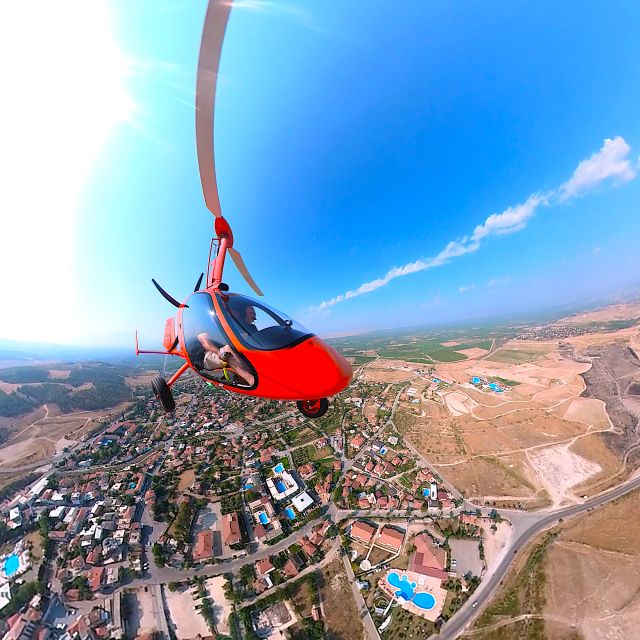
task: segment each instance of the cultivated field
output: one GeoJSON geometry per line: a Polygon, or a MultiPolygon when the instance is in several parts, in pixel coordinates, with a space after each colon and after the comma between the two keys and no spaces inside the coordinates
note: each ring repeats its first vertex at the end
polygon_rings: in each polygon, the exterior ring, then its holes
{"type": "Polygon", "coordinates": [[[528,341],[511,339],[489,355],[479,354],[462,362],[435,364],[432,374],[416,373],[411,383],[420,389],[418,404],[402,402],[395,416],[396,427],[440,472],[468,497],[503,506],[508,504],[529,508],[567,504],[619,481],[624,474],[629,450],[635,449],[640,437],[640,362],[632,349],[640,344],[637,327],[614,332],[578,336],[564,340],[528,341]],[[488,388],[488,383],[496,383],[505,391],[496,392],[488,388]]]}

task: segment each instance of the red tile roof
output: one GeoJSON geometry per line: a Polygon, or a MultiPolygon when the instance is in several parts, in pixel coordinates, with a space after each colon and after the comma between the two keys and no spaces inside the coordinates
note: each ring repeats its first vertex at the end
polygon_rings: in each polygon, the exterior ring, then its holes
{"type": "Polygon", "coordinates": [[[385,524],[382,529],[379,536],[376,541],[376,544],[392,549],[395,551],[399,551],[402,545],[404,538],[404,532],[392,528],[385,524]]]}
{"type": "Polygon", "coordinates": [[[209,528],[198,533],[195,546],[193,553],[193,559],[197,562],[211,558],[213,555],[213,532],[209,528]]]}
{"type": "Polygon", "coordinates": [[[351,537],[359,540],[368,544],[371,540],[376,530],[373,526],[361,521],[357,521],[353,523],[351,528],[350,535],[351,537]]]}

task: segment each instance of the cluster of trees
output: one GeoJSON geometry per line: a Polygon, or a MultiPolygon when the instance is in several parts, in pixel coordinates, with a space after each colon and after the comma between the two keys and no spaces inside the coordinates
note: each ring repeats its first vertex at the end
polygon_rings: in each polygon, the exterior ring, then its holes
{"type": "Polygon", "coordinates": [[[26,604],[31,600],[36,593],[39,593],[44,585],[34,581],[30,582],[26,582],[18,587],[13,593],[11,600],[0,612],[0,620],[5,620],[19,611],[26,604]]]}
{"type": "Polygon", "coordinates": [[[93,595],[89,585],[88,579],[83,576],[77,576],[69,581],[63,584],[63,592],[65,593],[71,589],[78,589],[80,600],[86,600],[91,599],[93,595]]]}
{"type": "MultiPolygon", "coordinates": [[[[26,413],[37,406],[37,402],[15,391],[9,394],[6,393],[0,390],[0,415],[6,417],[15,417],[26,413]]],[[[2,440],[3,443],[6,439],[6,435],[2,440]]]]}
{"type": "Polygon", "coordinates": [[[197,511],[201,505],[201,501],[198,500],[194,501],[187,499],[180,506],[174,523],[175,529],[175,537],[185,543],[189,542],[192,523],[197,511]]]}
{"type": "Polygon", "coordinates": [[[131,399],[131,390],[124,380],[124,375],[131,372],[130,368],[103,363],[87,363],[72,370],[67,378],[58,381],[50,379],[48,369],[34,366],[13,367],[2,371],[2,379],[8,382],[20,385],[17,390],[9,394],[0,391],[0,415],[10,417],[22,415],[40,404],[49,403],[56,403],[64,413],[74,410],[93,410],[106,408],[131,399]],[[76,390],[82,385],[88,382],[92,383],[92,388],[76,390]]]}

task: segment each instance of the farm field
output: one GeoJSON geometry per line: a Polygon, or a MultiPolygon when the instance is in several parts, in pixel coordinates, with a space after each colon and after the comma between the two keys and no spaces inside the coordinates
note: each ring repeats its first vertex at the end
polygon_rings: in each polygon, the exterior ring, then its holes
{"type": "Polygon", "coordinates": [[[531,508],[574,503],[597,488],[601,490],[620,480],[623,472],[623,456],[616,450],[633,444],[639,435],[628,410],[617,401],[615,423],[609,416],[609,406],[614,400],[605,395],[617,387],[601,376],[618,376],[633,394],[632,380],[640,378],[640,367],[625,355],[624,344],[635,344],[636,332],[626,329],[616,333],[577,336],[566,341],[554,340],[539,341],[511,340],[488,357],[480,356],[460,362],[435,364],[430,375],[416,373],[411,385],[420,388],[419,402],[402,401],[395,416],[396,427],[434,466],[438,471],[468,497],[503,506],[508,504],[531,508]],[[604,371],[594,384],[591,378],[593,348],[596,357],[609,358],[612,364],[602,370],[596,361],[597,372],[604,371]],[[497,392],[487,386],[494,381],[498,383],[497,392]]]}

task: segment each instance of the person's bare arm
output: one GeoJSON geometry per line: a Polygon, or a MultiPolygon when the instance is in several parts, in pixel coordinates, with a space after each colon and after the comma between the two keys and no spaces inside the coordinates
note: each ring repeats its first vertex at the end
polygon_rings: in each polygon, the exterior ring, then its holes
{"type": "Polygon", "coordinates": [[[212,351],[218,355],[219,349],[208,337],[207,333],[202,333],[197,336],[199,341],[203,347],[206,351],[212,351]]]}

